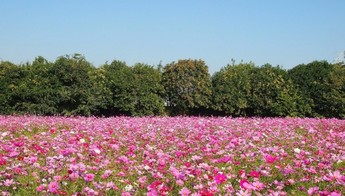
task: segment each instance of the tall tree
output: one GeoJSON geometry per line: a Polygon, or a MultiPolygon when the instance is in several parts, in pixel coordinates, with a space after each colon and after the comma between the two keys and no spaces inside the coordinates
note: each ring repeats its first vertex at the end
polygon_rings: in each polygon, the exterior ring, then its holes
{"type": "Polygon", "coordinates": [[[251,75],[251,106],[254,115],[265,116],[294,116],[298,115],[298,110],[297,106],[299,101],[299,95],[294,89],[292,81],[288,79],[286,71],[282,69],[278,66],[274,67],[268,64],[253,69],[251,75]]]}
{"type": "Polygon", "coordinates": [[[57,103],[59,107],[58,109],[58,113],[66,115],[91,115],[91,110],[88,104],[88,98],[92,92],[91,93],[92,86],[91,81],[89,77],[89,72],[95,68],[81,55],[79,54],[75,54],[71,56],[66,55],[58,58],[55,62],[51,70],[51,75],[54,80],[58,82],[58,85],[56,89],[59,95],[59,99],[57,103]]]}
{"type": "Polygon", "coordinates": [[[112,94],[111,90],[107,87],[107,82],[106,71],[104,67],[100,67],[89,72],[89,75],[91,84],[89,96],[87,98],[87,107],[89,108],[92,115],[100,116],[105,115],[109,115],[109,112],[107,112],[109,106],[110,108],[112,104],[112,94]]]}
{"type": "Polygon", "coordinates": [[[53,81],[51,76],[50,70],[52,67],[52,63],[49,63],[47,60],[38,55],[32,63],[22,67],[22,68],[25,73],[25,77],[22,77],[20,84],[17,90],[17,102],[15,106],[15,110],[23,113],[27,113],[41,115],[54,115],[57,111],[57,104],[58,94],[55,88],[55,81],[53,81]]]}
{"type": "Polygon", "coordinates": [[[111,115],[130,115],[134,116],[157,115],[164,113],[164,102],[162,98],[163,91],[163,87],[161,84],[161,72],[153,67],[145,64],[136,64],[132,67],[127,66],[124,62],[115,60],[110,65],[106,64],[101,68],[105,70],[106,82],[106,87],[110,90],[112,98],[107,113],[111,115]]]}
{"type": "Polygon", "coordinates": [[[305,101],[310,103],[313,112],[312,116],[322,116],[329,117],[338,116],[339,111],[338,107],[343,106],[344,95],[342,89],[342,79],[341,73],[345,73],[341,67],[335,68],[335,65],[330,64],[326,61],[315,61],[305,65],[306,64],[301,64],[288,71],[290,77],[296,85],[302,94],[305,101]]]}
{"type": "Polygon", "coordinates": [[[329,106],[329,117],[332,117],[345,118],[345,65],[343,64],[336,64],[331,66],[333,67],[333,68],[329,78],[328,84],[331,88],[330,93],[326,95],[326,99],[328,100],[329,106]]]}
{"type": "Polygon", "coordinates": [[[211,85],[211,81],[207,66],[204,61],[200,60],[193,60],[189,59],[187,60],[179,60],[177,63],[173,62],[164,67],[163,74],[163,84],[165,89],[166,99],[166,103],[169,109],[169,112],[174,115],[179,114],[196,114],[205,113],[204,109],[209,108],[210,104],[210,95],[212,94],[211,85]]]}
{"type": "Polygon", "coordinates": [[[155,115],[163,114],[164,110],[164,101],[162,98],[162,96],[164,89],[161,83],[161,72],[153,67],[145,64],[137,63],[132,69],[134,75],[133,86],[133,95],[135,98],[134,109],[131,113],[136,116],[140,116],[155,115]]]}
{"type": "Polygon", "coordinates": [[[132,81],[134,80],[134,76],[132,71],[130,67],[125,64],[127,63],[118,60],[114,60],[111,64],[106,64],[101,67],[105,70],[106,84],[106,88],[108,88],[110,92],[111,98],[109,104],[110,104],[107,108],[105,112],[108,115],[131,115],[131,113],[135,108],[135,98],[133,95],[132,81]]]}
{"type": "Polygon", "coordinates": [[[242,116],[246,116],[249,108],[251,85],[250,74],[252,69],[254,69],[254,64],[250,63],[241,63],[236,66],[233,61],[232,65],[229,64],[218,72],[215,73],[212,77],[213,92],[212,97],[213,104],[212,104],[215,111],[228,115],[242,116]]]}
{"type": "Polygon", "coordinates": [[[14,107],[18,100],[16,100],[16,94],[17,94],[21,79],[24,77],[24,73],[21,67],[18,66],[10,62],[6,61],[0,61],[0,113],[3,114],[11,114],[16,112],[14,108],[14,107]]]}

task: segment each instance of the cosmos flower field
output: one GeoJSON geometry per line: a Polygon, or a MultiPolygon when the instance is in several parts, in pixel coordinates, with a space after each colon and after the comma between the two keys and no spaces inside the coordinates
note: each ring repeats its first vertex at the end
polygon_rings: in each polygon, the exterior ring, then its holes
{"type": "Polygon", "coordinates": [[[345,195],[345,120],[333,119],[267,118],[214,118],[192,117],[147,117],[143,118],[123,117],[107,118],[12,116],[0,116],[0,194],[5,195],[164,195],[189,195],[193,196],[234,195],[345,195]]]}

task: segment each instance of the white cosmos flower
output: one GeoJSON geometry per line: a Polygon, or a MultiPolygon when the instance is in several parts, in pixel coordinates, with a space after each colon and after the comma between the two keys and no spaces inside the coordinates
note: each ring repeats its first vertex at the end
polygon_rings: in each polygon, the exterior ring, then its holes
{"type": "Polygon", "coordinates": [[[147,165],[145,165],[144,168],[145,170],[149,170],[151,168],[147,165]]]}
{"type": "Polygon", "coordinates": [[[125,190],[128,192],[132,190],[133,188],[133,186],[129,184],[130,185],[126,185],[125,188],[125,190]]]}
{"type": "Polygon", "coordinates": [[[101,152],[97,147],[95,150],[94,148],[94,152],[98,154],[102,153],[101,152]]]}
{"type": "Polygon", "coordinates": [[[294,152],[299,154],[301,151],[299,148],[295,148],[294,151],[294,152]]]}

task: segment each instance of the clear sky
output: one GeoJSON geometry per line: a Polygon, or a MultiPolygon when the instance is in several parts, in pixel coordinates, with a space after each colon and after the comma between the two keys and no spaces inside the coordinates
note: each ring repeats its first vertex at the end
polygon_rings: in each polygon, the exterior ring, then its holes
{"type": "Polygon", "coordinates": [[[271,0],[119,0],[3,0],[0,3],[1,12],[0,21],[0,60],[7,60],[17,63],[25,63],[40,55],[51,61],[62,55],[77,53],[82,54],[96,67],[106,62],[110,62],[115,59],[125,61],[129,66],[139,62],[156,65],[161,61],[163,65],[182,59],[203,59],[209,67],[211,74],[235,59],[238,63],[241,59],[246,62],[251,61],[258,65],[269,63],[273,65],[280,65],[284,68],[289,69],[298,64],[305,63],[315,60],[327,60],[331,63],[340,51],[345,50],[345,0],[289,0],[283,1],[271,0]]]}

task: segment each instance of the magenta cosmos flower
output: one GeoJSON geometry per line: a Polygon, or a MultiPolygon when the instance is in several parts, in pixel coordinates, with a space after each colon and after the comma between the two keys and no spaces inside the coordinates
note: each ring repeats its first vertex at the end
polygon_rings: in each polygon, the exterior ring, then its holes
{"type": "Polygon", "coordinates": [[[268,153],[265,157],[265,161],[268,163],[273,164],[277,159],[278,161],[278,158],[269,154],[268,153]]]}
{"type": "Polygon", "coordinates": [[[219,173],[215,176],[215,180],[217,184],[220,184],[227,180],[227,179],[226,175],[219,173]]]}
{"type": "Polygon", "coordinates": [[[88,182],[89,182],[93,181],[94,177],[94,174],[87,174],[84,176],[84,180],[88,182]]]}
{"type": "Polygon", "coordinates": [[[57,193],[57,192],[59,189],[60,188],[58,183],[56,182],[50,182],[48,186],[48,188],[49,192],[53,193],[57,193]]]}
{"type": "Polygon", "coordinates": [[[179,192],[180,195],[183,196],[187,196],[191,194],[191,192],[188,188],[184,187],[185,188],[182,188],[179,192]]]}
{"type": "Polygon", "coordinates": [[[250,176],[257,178],[261,177],[260,176],[260,173],[254,170],[253,170],[250,172],[250,176]]]}

